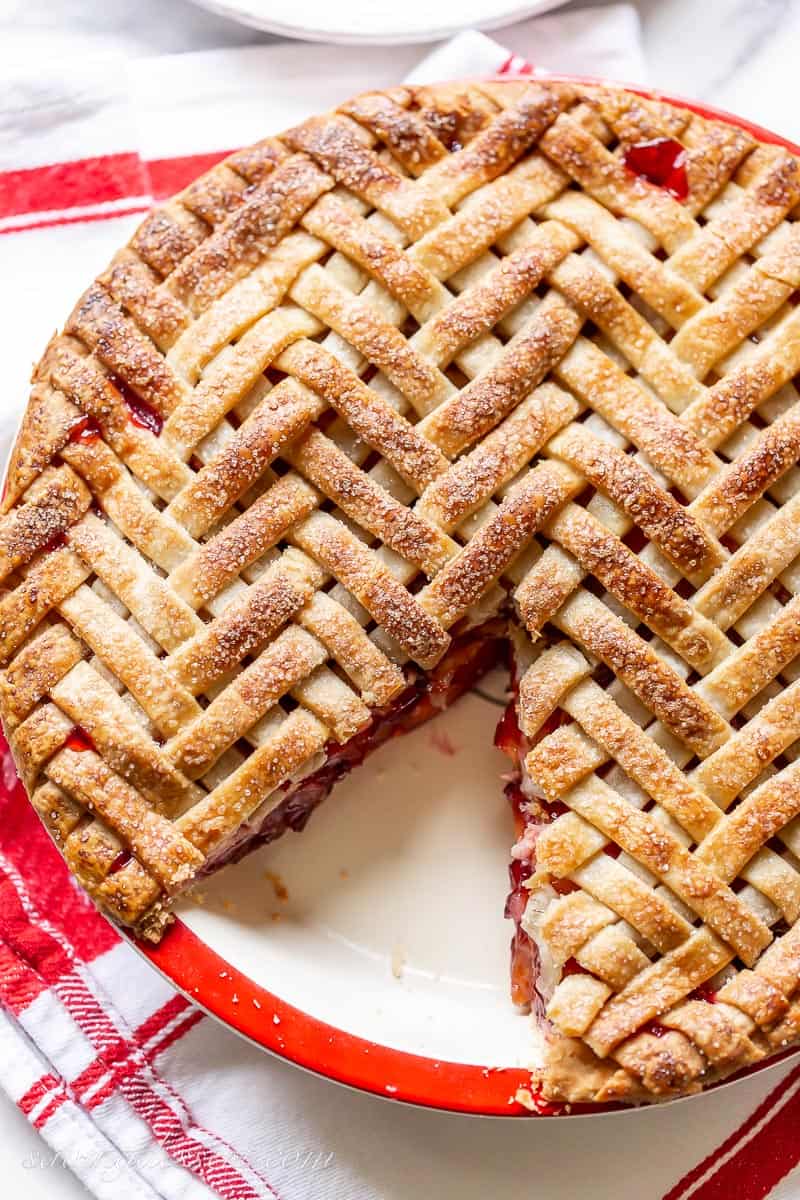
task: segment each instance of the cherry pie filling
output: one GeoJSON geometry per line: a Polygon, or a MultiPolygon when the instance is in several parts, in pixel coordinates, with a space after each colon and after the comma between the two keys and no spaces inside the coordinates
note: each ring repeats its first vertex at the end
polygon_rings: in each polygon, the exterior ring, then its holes
{"type": "MultiPolygon", "coordinates": [[[[138,428],[147,430],[157,437],[163,432],[164,418],[155,408],[144,400],[117,375],[109,375],[109,382],[121,398],[127,410],[128,420],[138,428]]],[[[69,429],[67,441],[72,444],[91,444],[102,438],[103,431],[98,421],[90,415],[84,415],[76,419],[69,429]]]]}
{"type": "Polygon", "coordinates": [[[129,420],[137,427],[148,430],[157,437],[162,433],[164,425],[164,418],[155,408],[144,400],[118,376],[110,375],[110,381],[114,387],[119,392],[128,411],[129,420]]]}
{"type": "Polygon", "coordinates": [[[680,201],[685,201],[689,193],[689,185],[686,167],[686,150],[676,139],[662,137],[635,144],[628,147],[624,155],[625,167],[634,174],[663,189],[680,201]]]}
{"type": "Polygon", "coordinates": [[[78,419],[69,431],[68,441],[73,444],[90,444],[102,437],[102,432],[98,422],[93,418],[89,416],[85,416],[78,419]]]}
{"type": "MultiPolygon", "coordinates": [[[[511,1001],[520,1009],[533,1011],[537,1018],[544,1019],[546,998],[537,988],[542,966],[536,944],[524,927],[523,920],[531,894],[527,885],[535,871],[536,839],[541,830],[567,810],[562,803],[548,801],[532,791],[525,767],[525,756],[531,747],[517,720],[517,678],[512,661],[511,684],[512,696],[496,729],[495,744],[511,761],[512,769],[505,777],[504,792],[512,810],[516,840],[512,848],[509,869],[510,888],[505,907],[505,916],[514,923],[511,945],[510,968],[511,1001]]],[[[557,708],[539,731],[538,738],[542,738],[570,718],[557,708]]],[[[562,895],[574,890],[575,886],[567,880],[554,880],[552,889],[562,895]]],[[[562,973],[582,972],[583,968],[576,962],[564,966],[562,973]]]]}

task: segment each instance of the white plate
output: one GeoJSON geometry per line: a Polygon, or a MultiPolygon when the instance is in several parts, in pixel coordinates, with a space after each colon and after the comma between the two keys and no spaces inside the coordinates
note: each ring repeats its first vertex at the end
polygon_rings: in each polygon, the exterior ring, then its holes
{"type": "Polygon", "coordinates": [[[565,0],[424,0],[345,0],[336,4],[326,0],[192,0],[202,7],[250,26],[284,36],[316,41],[386,44],[436,41],[468,28],[495,29],[560,6],[565,0]]]}

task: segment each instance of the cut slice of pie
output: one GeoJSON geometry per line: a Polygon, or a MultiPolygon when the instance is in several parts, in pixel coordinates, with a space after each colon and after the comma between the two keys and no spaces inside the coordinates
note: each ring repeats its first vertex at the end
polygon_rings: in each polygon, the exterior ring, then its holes
{"type": "Polygon", "coordinates": [[[654,1100],[696,1090],[800,1040],[800,597],[800,405],[794,379],[800,369],[800,163],[784,148],[758,143],[740,128],[614,88],[516,80],[371,92],[232,156],[149,217],[82,298],[42,358],[10,467],[0,535],[0,709],[17,764],[33,803],[80,881],[111,917],[154,939],[164,931],[171,899],[198,878],[305,820],[336,780],[381,742],[432,716],[497,660],[510,636],[514,700],[496,736],[513,761],[507,789],[517,824],[512,866],[513,1000],[530,1010],[545,1044],[542,1095],[560,1101],[654,1100]]]}

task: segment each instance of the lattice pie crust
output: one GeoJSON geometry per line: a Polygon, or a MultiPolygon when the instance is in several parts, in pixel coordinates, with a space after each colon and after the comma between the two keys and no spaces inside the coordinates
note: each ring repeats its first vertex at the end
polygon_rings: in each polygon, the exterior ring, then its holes
{"type": "Polygon", "coordinates": [[[286,809],[311,781],[322,795],[359,738],[433,696],[454,694],[490,658],[479,654],[507,618],[514,630],[517,732],[519,936],[528,948],[533,1015],[548,1032],[541,1094],[565,1101],[649,1100],[695,1090],[800,1038],[800,765],[800,670],[800,406],[793,378],[800,367],[799,162],[781,148],[759,144],[741,129],[619,91],[513,80],[372,93],[232,156],[152,215],[85,294],[42,358],[10,468],[0,535],[0,707],[19,770],[36,808],[81,882],[113,918],[158,938],[172,893],[292,820],[286,809]],[[630,150],[681,145],[673,183],[634,172],[630,150]]]}

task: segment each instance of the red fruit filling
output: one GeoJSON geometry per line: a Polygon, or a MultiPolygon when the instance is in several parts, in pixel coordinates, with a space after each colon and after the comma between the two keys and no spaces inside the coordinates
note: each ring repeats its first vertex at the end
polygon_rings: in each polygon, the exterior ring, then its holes
{"type": "Polygon", "coordinates": [[[663,189],[680,201],[685,201],[689,193],[688,179],[686,169],[686,151],[679,141],[671,138],[658,138],[629,146],[624,155],[624,161],[626,168],[636,175],[663,189]]]}
{"type": "Polygon", "coordinates": [[[511,942],[511,959],[510,968],[512,1001],[517,1007],[528,1008],[533,1000],[532,983],[538,967],[538,958],[535,945],[524,930],[521,924],[529,894],[524,885],[532,872],[531,863],[513,860],[509,868],[511,890],[507,898],[504,913],[505,917],[514,921],[514,931],[511,942]]]}
{"type": "Polygon", "coordinates": [[[571,975],[584,974],[589,974],[591,973],[578,962],[574,957],[570,957],[564,964],[562,968],[562,977],[566,977],[571,975]]]}
{"type": "Polygon", "coordinates": [[[101,436],[101,430],[99,425],[95,419],[90,416],[84,416],[76,421],[69,431],[68,441],[71,443],[87,444],[98,440],[101,436]]]}
{"type": "Polygon", "coordinates": [[[56,533],[41,547],[41,554],[49,554],[66,545],[66,537],[64,531],[60,531],[56,533]]]}
{"type": "Polygon", "coordinates": [[[701,1000],[705,1002],[713,1004],[717,1002],[718,998],[716,989],[712,988],[708,982],[700,985],[691,992],[688,999],[695,1000],[701,1000]]]}
{"type": "MultiPolygon", "coordinates": [[[[509,873],[511,889],[505,905],[505,916],[515,923],[512,937],[510,970],[512,1003],[521,1008],[542,1007],[535,986],[540,967],[536,945],[523,928],[522,921],[530,894],[525,884],[533,873],[535,858],[535,841],[540,829],[567,810],[560,801],[551,802],[539,797],[532,803],[524,788],[524,760],[530,746],[518,723],[516,703],[517,681],[512,670],[511,688],[513,695],[495,731],[494,743],[511,760],[513,770],[505,785],[504,791],[512,810],[517,841],[513,849],[509,873]]],[[[571,718],[557,708],[539,730],[536,741],[540,740],[571,718]]],[[[567,880],[554,880],[555,890],[574,891],[576,886],[567,880]]]]}
{"type": "Polygon", "coordinates": [[[550,885],[557,894],[562,896],[567,895],[580,890],[579,886],[567,878],[560,879],[553,878],[550,885]]]}
{"type": "Polygon", "coordinates": [[[132,855],[129,850],[122,850],[115,858],[110,866],[108,874],[113,875],[119,871],[131,861],[132,855]]]}
{"type": "Polygon", "coordinates": [[[96,750],[95,744],[89,734],[80,726],[75,725],[65,740],[63,747],[77,752],[94,751],[96,750]]]}
{"type": "Polygon", "coordinates": [[[523,737],[518,723],[516,709],[516,702],[512,699],[507,706],[495,730],[494,739],[494,745],[510,758],[515,767],[520,766],[520,757],[522,749],[523,737]]]}
{"type": "Polygon", "coordinates": [[[141,398],[121,379],[115,375],[109,376],[110,381],[120,394],[128,410],[131,422],[138,427],[151,431],[155,436],[159,436],[163,430],[164,420],[161,414],[153,407],[141,398]]]}

